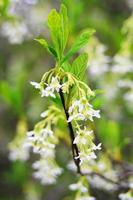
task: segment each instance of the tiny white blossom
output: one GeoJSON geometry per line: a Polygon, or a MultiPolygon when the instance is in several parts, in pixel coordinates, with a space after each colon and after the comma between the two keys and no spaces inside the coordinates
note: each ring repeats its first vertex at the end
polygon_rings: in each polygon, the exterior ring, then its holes
{"type": "Polygon", "coordinates": [[[39,83],[32,81],[29,83],[34,86],[36,89],[40,89],[41,87],[40,88],[40,83],[39,83]]]}
{"type": "Polygon", "coordinates": [[[48,115],[49,111],[47,110],[43,112],[42,112],[40,116],[43,118],[44,118],[48,115]]]}
{"type": "Polygon", "coordinates": [[[18,147],[16,146],[15,146],[11,148],[10,149],[9,155],[9,159],[14,161],[15,160],[20,160],[24,161],[28,160],[29,156],[29,152],[30,150],[28,146],[24,148],[23,149],[23,144],[19,145],[18,147]]]}
{"type": "Polygon", "coordinates": [[[93,117],[101,118],[100,117],[100,110],[95,110],[91,108],[87,111],[88,117],[91,121],[93,121],[93,117]]]}
{"type": "Polygon", "coordinates": [[[79,198],[81,199],[79,200],[96,200],[96,198],[91,196],[84,196],[79,198]]]}
{"type": "Polygon", "coordinates": [[[54,160],[50,159],[51,160],[41,158],[39,161],[37,161],[32,165],[35,170],[36,170],[38,171],[34,172],[33,176],[38,179],[40,179],[41,183],[44,184],[52,184],[56,182],[56,180],[57,176],[61,174],[62,173],[62,169],[59,167],[57,165],[54,160]]]}
{"type": "Polygon", "coordinates": [[[73,143],[76,144],[80,144],[83,145],[81,144],[85,145],[88,144],[90,138],[90,134],[91,136],[93,132],[92,130],[86,130],[86,126],[83,130],[81,129],[75,133],[77,133],[77,136],[75,138],[73,143]]]}
{"type": "Polygon", "coordinates": [[[103,144],[100,143],[96,146],[95,144],[92,148],[92,150],[95,150],[93,151],[97,150],[101,150],[101,145],[103,144]]]}
{"type": "Polygon", "coordinates": [[[100,114],[99,112],[101,111],[97,110],[94,110],[91,104],[88,103],[86,99],[82,99],[80,100],[75,100],[69,108],[68,111],[69,115],[68,122],[71,122],[73,120],[78,120],[76,121],[80,120],[78,121],[83,120],[81,121],[85,120],[89,119],[89,120],[93,121],[93,117],[95,117],[100,118],[100,114]]]}
{"type": "Polygon", "coordinates": [[[72,184],[69,186],[69,189],[74,191],[77,190],[82,191],[80,192],[85,193],[89,190],[84,186],[82,186],[84,185],[80,182],[72,184]]]}
{"type": "Polygon", "coordinates": [[[62,86],[59,82],[57,78],[58,77],[52,77],[51,83],[49,85],[47,84],[46,83],[47,87],[45,89],[41,90],[41,97],[47,96],[46,97],[50,96],[54,98],[56,98],[55,94],[53,93],[55,92],[59,92],[59,91],[62,86]]]}
{"type": "Polygon", "coordinates": [[[119,199],[122,200],[133,200],[133,196],[132,198],[131,195],[127,192],[128,193],[123,193],[119,194],[119,199]]]}
{"type": "Polygon", "coordinates": [[[78,108],[78,111],[81,112],[82,111],[84,107],[82,103],[81,104],[80,100],[75,100],[73,104],[72,105],[71,107],[70,105],[68,112],[71,113],[77,105],[78,108]]]}
{"type": "MultiPolygon", "coordinates": [[[[79,152],[79,156],[75,158],[80,158],[80,165],[84,163],[90,162],[91,159],[96,159],[97,157],[95,153],[93,152],[91,152],[91,153],[87,151],[88,152],[79,152]]],[[[89,149],[89,151],[90,151],[90,150],[89,149]]]]}
{"type": "Polygon", "coordinates": [[[47,157],[54,157],[55,153],[55,145],[56,139],[54,135],[52,130],[48,127],[44,127],[46,128],[41,129],[39,133],[37,133],[34,131],[29,131],[27,134],[27,138],[25,142],[24,147],[32,147],[33,151],[33,153],[37,153],[41,155],[46,158],[47,157]]]}
{"type": "Polygon", "coordinates": [[[59,90],[62,86],[59,82],[57,78],[58,77],[52,77],[52,79],[50,85],[51,88],[56,91],[59,92],[59,90]]]}
{"type": "Polygon", "coordinates": [[[126,57],[119,55],[118,55],[114,57],[114,64],[112,68],[112,72],[116,73],[123,74],[130,72],[132,72],[133,70],[133,63],[131,59],[131,58],[126,56],[126,57]]]}
{"type": "Polygon", "coordinates": [[[129,186],[132,190],[133,188],[133,182],[131,182],[130,184],[129,182],[129,186]]]}
{"type": "Polygon", "coordinates": [[[56,97],[54,93],[54,90],[49,86],[48,85],[45,89],[41,90],[41,97],[45,97],[46,95],[46,97],[50,96],[54,98],[56,97]]]}

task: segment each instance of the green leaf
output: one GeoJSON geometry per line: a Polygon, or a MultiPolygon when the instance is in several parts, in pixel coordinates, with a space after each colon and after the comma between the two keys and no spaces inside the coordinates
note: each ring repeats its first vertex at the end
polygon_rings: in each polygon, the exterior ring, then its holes
{"type": "Polygon", "coordinates": [[[44,47],[46,48],[46,50],[56,58],[57,58],[57,56],[56,52],[53,47],[48,44],[45,39],[40,39],[42,38],[38,39],[33,39],[36,41],[44,47]]]}
{"type": "Polygon", "coordinates": [[[63,62],[62,68],[65,69],[63,70],[67,72],[71,72],[72,68],[73,67],[69,64],[71,63],[66,62],[64,64],[63,62]]]}
{"type": "Polygon", "coordinates": [[[61,18],[59,13],[56,13],[58,12],[54,9],[53,9],[48,16],[48,26],[50,30],[51,37],[53,42],[54,48],[58,56],[59,61],[60,60],[60,56],[61,44],[61,18]]]}
{"type": "Polygon", "coordinates": [[[80,80],[83,80],[87,66],[88,58],[88,54],[87,53],[83,53],[81,54],[76,58],[72,64],[71,71],[71,72],[77,76],[80,80]]]}
{"type": "Polygon", "coordinates": [[[65,49],[68,37],[69,31],[69,26],[68,22],[67,9],[64,5],[63,3],[61,6],[60,12],[61,20],[61,30],[62,38],[61,36],[62,42],[62,54],[64,50],[65,49]]]}
{"type": "Polygon", "coordinates": [[[52,40],[53,44],[55,50],[57,55],[58,61],[61,61],[63,54],[63,52],[65,48],[67,42],[69,29],[68,27],[68,23],[67,8],[62,4],[61,6],[60,13],[59,13],[54,9],[51,11],[48,17],[48,27],[49,27],[52,40]]]}
{"type": "Polygon", "coordinates": [[[90,29],[83,31],[81,34],[74,43],[71,48],[62,61],[62,63],[69,59],[74,54],[80,49],[87,44],[91,36],[95,31],[94,29],[90,29]]]}

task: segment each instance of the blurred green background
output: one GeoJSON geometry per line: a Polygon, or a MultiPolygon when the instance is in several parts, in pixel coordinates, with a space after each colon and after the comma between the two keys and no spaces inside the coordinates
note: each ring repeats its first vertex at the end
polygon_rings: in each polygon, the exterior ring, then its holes
{"type": "MultiPolygon", "coordinates": [[[[93,99],[92,103],[94,107],[101,110],[101,119],[95,121],[95,126],[96,140],[102,141],[103,149],[99,158],[107,166],[105,171],[109,177],[113,179],[113,173],[119,173],[119,176],[126,177],[126,181],[132,181],[132,176],[124,176],[127,174],[132,174],[133,170],[133,17],[132,13],[133,9],[133,0],[66,0],[62,1],[56,0],[0,0],[0,176],[0,200],[69,200],[74,199],[73,194],[69,191],[68,186],[76,180],[75,175],[66,168],[71,156],[69,147],[63,142],[57,147],[57,160],[64,169],[64,173],[59,177],[56,185],[50,186],[43,186],[36,180],[32,176],[32,171],[31,162],[35,159],[32,155],[28,161],[24,161],[9,159],[10,151],[20,143],[21,146],[21,138],[27,131],[32,129],[34,125],[40,118],[40,113],[45,109],[49,102],[45,99],[41,99],[37,92],[30,86],[29,82],[33,80],[39,81],[43,73],[47,71],[50,67],[54,65],[54,62],[44,49],[32,39],[39,37],[49,38],[49,35],[46,23],[48,13],[53,8],[59,9],[62,2],[67,6],[70,26],[70,31],[68,48],[81,30],[87,27],[94,28],[96,32],[84,50],[88,53],[89,57],[87,76],[88,85],[94,90],[96,90],[97,96],[93,99]]],[[[102,188],[94,186],[98,180],[93,184],[90,180],[91,193],[99,200],[109,199],[112,200],[118,199],[118,191],[113,188],[102,188]]]]}

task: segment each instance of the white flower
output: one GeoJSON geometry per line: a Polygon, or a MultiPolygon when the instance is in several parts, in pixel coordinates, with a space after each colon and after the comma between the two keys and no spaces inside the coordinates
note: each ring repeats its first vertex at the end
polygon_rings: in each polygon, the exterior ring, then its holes
{"type": "Polygon", "coordinates": [[[88,119],[92,121],[93,121],[93,117],[101,118],[100,117],[99,110],[94,110],[91,104],[88,103],[86,99],[82,98],[84,99],[79,100],[75,100],[69,108],[68,111],[69,115],[68,122],[70,122],[74,120],[80,121],[80,120],[84,121],[82,120],[86,120],[88,119]]]}
{"type": "Polygon", "coordinates": [[[100,44],[97,44],[95,48],[93,48],[94,50],[94,52],[92,52],[93,56],[92,54],[92,58],[89,59],[89,72],[92,76],[92,78],[96,78],[100,77],[105,73],[108,71],[109,67],[110,58],[107,56],[105,54],[106,49],[104,45],[100,44]]]}
{"type": "Polygon", "coordinates": [[[97,157],[95,153],[94,152],[90,152],[90,149],[86,150],[85,152],[83,151],[84,152],[79,152],[79,157],[75,157],[78,158],[80,158],[80,165],[84,163],[90,162],[91,159],[96,159],[97,157]]]}
{"type": "Polygon", "coordinates": [[[46,127],[47,128],[42,129],[40,133],[40,136],[43,138],[45,138],[49,136],[53,136],[53,132],[50,128],[46,127]]]}
{"type": "Polygon", "coordinates": [[[68,169],[74,172],[76,172],[77,168],[73,160],[72,160],[68,163],[67,167],[68,169]]]}
{"type": "Polygon", "coordinates": [[[133,182],[131,182],[130,184],[129,182],[129,186],[132,190],[133,188],[133,182]]]}
{"type": "Polygon", "coordinates": [[[50,87],[55,91],[59,92],[59,91],[62,86],[59,82],[57,78],[58,77],[52,77],[51,84],[50,82],[50,87]]]}
{"type": "Polygon", "coordinates": [[[84,196],[79,198],[81,199],[79,200],[96,200],[96,198],[91,196],[84,196]]]}
{"type": "Polygon", "coordinates": [[[89,190],[84,186],[83,185],[81,182],[77,182],[79,183],[71,184],[69,187],[69,189],[73,191],[78,190],[82,192],[83,193],[85,193],[89,190]]]}
{"type": "Polygon", "coordinates": [[[75,100],[72,105],[71,107],[70,105],[68,112],[71,113],[74,109],[76,106],[78,108],[78,112],[81,112],[83,110],[84,106],[81,102],[80,100],[75,100]]]}
{"type": "Polygon", "coordinates": [[[133,86],[133,81],[129,80],[119,80],[118,83],[119,88],[120,87],[124,87],[131,88],[132,90],[133,86]]]}
{"type": "Polygon", "coordinates": [[[85,116],[84,115],[80,113],[75,113],[77,114],[74,114],[70,116],[69,117],[67,121],[67,122],[71,122],[71,121],[75,120],[75,119],[80,121],[81,119],[81,121],[85,120],[85,116]]]}
{"type": "Polygon", "coordinates": [[[9,42],[12,44],[19,44],[23,42],[28,32],[28,30],[26,24],[22,22],[21,23],[17,21],[14,22],[13,20],[13,23],[7,22],[3,23],[2,27],[1,31],[2,29],[2,35],[8,37],[9,42]]]}
{"type": "Polygon", "coordinates": [[[101,145],[103,144],[100,143],[96,146],[95,144],[92,148],[92,150],[95,150],[93,151],[97,150],[101,150],[101,145]]]}
{"type": "Polygon", "coordinates": [[[73,143],[76,144],[83,145],[81,144],[86,145],[89,143],[90,143],[90,136],[92,135],[93,131],[92,130],[90,131],[86,129],[86,126],[83,130],[81,129],[76,132],[77,134],[77,136],[75,138],[73,143]]]}
{"type": "Polygon", "coordinates": [[[46,97],[50,96],[51,97],[56,98],[55,93],[55,92],[59,92],[59,91],[62,86],[59,82],[57,78],[58,77],[52,77],[51,83],[49,84],[45,83],[46,86],[45,89],[42,88],[40,84],[41,83],[39,83],[32,81],[30,82],[32,86],[33,85],[36,89],[39,89],[41,93],[41,97],[46,97]]]}
{"type": "Polygon", "coordinates": [[[45,89],[41,90],[41,97],[47,96],[46,97],[50,96],[54,98],[56,98],[55,94],[53,93],[55,92],[59,92],[59,91],[62,86],[59,82],[57,78],[58,77],[52,77],[51,83],[49,85],[47,84],[46,83],[47,87],[45,89]]]}
{"type": "Polygon", "coordinates": [[[40,85],[41,84],[33,81],[31,81],[30,84],[32,85],[37,89],[41,89],[40,85]]]}
{"type": "Polygon", "coordinates": [[[42,112],[40,116],[43,118],[44,118],[48,115],[49,111],[47,110],[43,112],[42,112]]]}
{"type": "Polygon", "coordinates": [[[115,63],[112,68],[112,72],[122,74],[124,74],[128,72],[132,72],[133,70],[133,64],[132,60],[128,57],[120,56],[122,55],[118,55],[114,57],[114,63],[115,63]]]}
{"type": "Polygon", "coordinates": [[[133,197],[131,197],[130,193],[126,192],[128,193],[123,193],[119,194],[119,199],[122,200],[133,200],[133,197]]]}
{"type": "Polygon", "coordinates": [[[23,148],[23,142],[21,145],[12,147],[11,149],[10,147],[9,158],[9,159],[14,161],[15,160],[20,160],[24,161],[28,160],[29,156],[29,151],[30,151],[29,147],[27,147],[23,148]]]}
{"type": "Polygon", "coordinates": [[[100,117],[100,110],[95,110],[91,108],[87,111],[88,118],[92,121],[93,121],[93,117],[101,118],[100,117]]]}
{"type": "Polygon", "coordinates": [[[41,97],[47,96],[46,97],[50,96],[54,98],[56,97],[54,93],[54,90],[49,86],[48,85],[45,89],[41,90],[41,97]]]}
{"type": "Polygon", "coordinates": [[[93,180],[90,176],[89,178],[88,176],[89,182],[92,186],[94,188],[103,189],[109,191],[111,190],[114,191],[117,189],[117,186],[113,184],[106,181],[98,176],[94,175],[96,176],[93,176],[93,180]]]}
{"type": "Polygon", "coordinates": [[[27,134],[27,138],[25,142],[24,147],[32,147],[33,149],[33,153],[37,153],[41,155],[46,158],[47,157],[54,157],[55,155],[55,144],[57,141],[56,137],[54,135],[52,130],[48,127],[45,128],[36,133],[35,131],[29,131],[27,134]]]}
{"type": "Polygon", "coordinates": [[[133,103],[133,91],[128,91],[130,92],[126,92],[124,95],[124,99],[129,103],[133,103]]]}
{"type": "Polygon", "coordinates": [[[32,167],[38,171],[34,172],[33,176],[38,179],[40,179],[41,183],[44,184],[52,184],[56,182],[56,180],[57,176],[61,174],[62,173],[62,169],[59,167],[57,165],[54,160],[50,159],[49,161],[49,159],[45,159],[41,158],[40,160],[35,162],[32,166],[34,166],[32,167]]]}

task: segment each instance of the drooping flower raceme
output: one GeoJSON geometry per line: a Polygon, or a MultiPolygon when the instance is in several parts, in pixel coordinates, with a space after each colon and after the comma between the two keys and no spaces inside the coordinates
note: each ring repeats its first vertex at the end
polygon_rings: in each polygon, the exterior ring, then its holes
{"type": "Polygon", "coordinates": [[[76,136],[73,143],[78,145],[79,151],[80,149],[79,156],[76,158],[80,158],[80,165],[84,163],[88,163],[90,160],[94,159],[98,158],[97,157],[94,151],[99,150],[101,150],[101,143],[100,143],[97,145],[96,146],[93,142],[93,131],[91,130],[87,130],[87,129],[85,126],[84,129],[80,129],[76,132],[76,136]]]}
{"type": "Polygon", "coordinates": [[[41,159],[37,161],[32,165],[35,170],[36,170],[38,171],[34,172],[33,176],[41,181],[42,184],[52,184],[56,182],[56,180],[57,176],[61,174],[62,173],[62,169],[58,166],[54,159],[53,158],[52,160],[50,155],[49,158],[46,159],[45,157],[39,158],[41,159]]]}
{"type": "Polygon", "coordinates": [[[51,126],[57,122],[58,118],[58,117],[60,113],[58,109],[52,106],[49,109],[49,110],[44,111],[41,115],[44,119],[36,125],[35,129],[31,131],[27,132],[27,138],[23,146],[24,150],[26,148],[32,148],[33,152],[33,153],[41,155],[39,160],[34,162],[33,164],[33,168],[36,170],[33,174],[34,177],[40,180],[42,184],[52,184],[56,182],[56,177],[62,173],[62,170],[58,165],[55,160],[55,149],[56,145],[58,142],[58,140],[54,133],[54,132],[51,128],[51,126]],[[49,122],[49,120],[52,116],[51,122],[49,122]]]}
{"type": "Polygon", "coordinates": [[[9,159],[14,161],[17,160],[25,161],[29,159],[30,153],[30,148],[31,147],[27,146],[26,145],[24,149],[25,142],[27,141],[26,135],[27,127],[26,121],[23,119],[24,120],[20,120],[17,125],[17,134],[15,138],[14,138],[12,142],[10,142],[8,146],[9,150],[9,159]]]}

